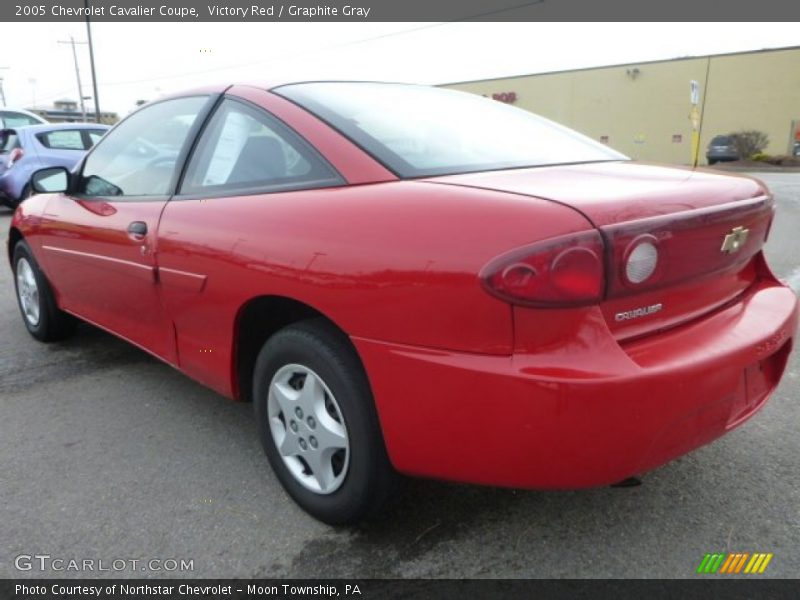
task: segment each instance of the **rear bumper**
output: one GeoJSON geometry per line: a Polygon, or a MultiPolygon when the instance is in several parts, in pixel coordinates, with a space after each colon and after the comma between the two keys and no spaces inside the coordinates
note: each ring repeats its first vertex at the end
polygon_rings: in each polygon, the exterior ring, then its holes
{"type": "Polygon", "coordinates": [[[610,484],[658,466],[715,439],[748,419],[763,405],[783,373],[798,325],[798,302],[793,292],[775,281],[754,284],[741,301],[693,323],[622,346],[614,340],[597,308],[588,309],[579,323],[576,340],[540,353],[500,357],[432,350],[353,338],[370,377],[391,461],[400,472],[473,483],[532,488],[575,488],[610,484]]]}

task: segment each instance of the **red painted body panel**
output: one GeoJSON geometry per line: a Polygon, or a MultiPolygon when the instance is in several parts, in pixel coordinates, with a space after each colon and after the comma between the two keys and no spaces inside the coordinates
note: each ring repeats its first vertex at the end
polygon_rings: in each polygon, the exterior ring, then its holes
{"type": "Polygon", "coordinates": [[[753,288],[741,302],[703,320],[641,342],[621,347],[614,339],[597,307],[571,311],[570,319],[553,317],[547,344],[535,353],[521,353],[504,358],[416,348],[357,338],[355,342],[370,375],[391,457],[398,470],[416,475],[505,486],[545,488],[568,488],[611,484],[660,465],[718,437],[745,420],[761,406],[780,378],[797,324],[797,300],[791,290],[767,280],[753,288]]]}
{"type": "Polygon", "coordinates": [[[188,292],[162,279],[162,295],[177,328],[181,368],[215,389],[231,395],[231,363],[235,317],[242,306],[251,299],[266,295],[286,297],[301,301],[329,317],[348,334],[407,344],[489,354],[511,354],[513,341],[510,307],[485,293],[475,276],[482,266],[499,252],[556,232],[567,233],[587,229],[588,223],[574,211],[544,201],[417,182],[397,182],[303,192],[274,193],[253,196],[171,201],[165,209],[159,230],[159,266],[208,277],[203,293],[188,292]],[[489,235],[485,224],[490,221],[502,235],[489,235]]]}
{"type": "Polygon", "coordinates": [[[58,290],[62,308],[119,335],[171,363],[175,364],[174,334],[170,320],[162,308],[160,291],[156,285],[156,242],[155,233],[165,201],[87,201],[60,195],[53,195],[47,201],[39,231],[41,242],[40,258],[53,285],[58,290]],[[149,234],[142,239],[134,239],[126,230],[132,221],[146,222],[149,234]]]}
{"type": "MultiPolygon", "coordinates": [[[[134,342],[222,394],[237,397],[235,328],[244,307],[256,297],[288,297],[320,311],[351,337],[367,370],[392,463],[402,472],[472,482],[531,487],[577,487],[610,483],[656,466],[713,439],[755,413],[778,382],[797,327],[797,298],[769,274],[760,251],[767,222],[760,218],[747,223],[757,232],[746,252],[711,277],[698,278],[584,308],[540,309],[514,307],[486,293],[477,275],[497,255],[549,238],[616,225],[751,199],[766,193],[762,185],[751,179],[629,163],[613,163],[522,169],[403,182],[340,134],[289,101],[256,87],[238,86],[227,92],[271,111],[313,145],[343,175],[345,185],[324,189],[146,202],[86,200],[60,195],[35,196],[20,205],[11,224],[27,239],[54,288],[61,307],[134,342]],[[612,315],[631,305],[669,304],[660,319],[617,326],[612,315]],[[130,238],[125,227],[132,221],[148,223],[145,239],[130,238]]],[[[693,228],[686,241],[716,244],[730,225],[710,219],[707,229],[693,228]]]]}
{"type": "Polygon", "coordinates": [[[766,193],[765,187],[755,179],[705,171],[653,165],[628,161],[499,171],[440,177],[431,180],[441,183],[464,185],[550,199],[570,205],[581,211],[598,227],[674,213],[757,197],[766,193]]]}
{"type": "Polygon", "coordinates": [[[756,280],[749,261],[762,247],[774,210],[772,201],[763,185],[751,178],[629,162],[612,162],[587,165],[536,168],[449,176],[431,179],[438,183],[467,186],[551,199],[580,211],[615,245],[612,258],[615,272],[609,274],[607,298],[601,305],[609,327],[618,339],[627,339],[678,325],[718,308],[743,293],[756,280]],[[660,257],[659,277],[665,283],[642,291],[625,285],[622,276],[626,243],[642,233],[653,235],[659,240],[660,257]],[[746,247],[731,256],[718,250],[724,236],[735,226],[746,226],[750,233],[746,247]],[[656,304],[663,306],[658,314],[644,319],[616,321],[616,313],[656,304]]]}

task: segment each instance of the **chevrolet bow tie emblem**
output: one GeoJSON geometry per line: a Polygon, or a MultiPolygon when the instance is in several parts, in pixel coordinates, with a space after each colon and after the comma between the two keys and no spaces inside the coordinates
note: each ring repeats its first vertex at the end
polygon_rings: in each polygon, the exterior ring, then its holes
{"type": "Polygon", "coordinates": [[[745,243],[748,237],[749,230],[740,226],[732,229],[725,237],[720,250],[725,253],[732,254],[738,251],[745,243]]]}

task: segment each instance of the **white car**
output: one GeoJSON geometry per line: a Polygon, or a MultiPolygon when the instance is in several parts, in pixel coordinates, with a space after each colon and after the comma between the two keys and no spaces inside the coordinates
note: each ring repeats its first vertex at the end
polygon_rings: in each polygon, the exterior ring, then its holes
{"type": "Polygon", "coordinates": [[[0,129],[21,127],[31,125],[45,124],[49,122],[36,114],[26,110],[22,109],[4,107],[0,109],[0,129]]]}

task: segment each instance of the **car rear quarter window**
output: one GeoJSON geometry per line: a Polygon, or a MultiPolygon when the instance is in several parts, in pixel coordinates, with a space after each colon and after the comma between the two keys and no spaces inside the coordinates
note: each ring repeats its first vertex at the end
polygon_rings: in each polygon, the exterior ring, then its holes
{"type": "Polygon", "coordinates": [[[84,139],[81,130],[56,130],[35,134],[38,140],[45,148],[56,150],[76,150],[81,151],[86,150],[84,139]]]}
{"type": "Polygon", "coordinates": [[[180,195],[222,195],[316,188],[342,184],[343,180],[311,146],[285,125],[261,109],[237,100],[225,99],[210,121],[190,162],[180,191],[180,195]]]}

